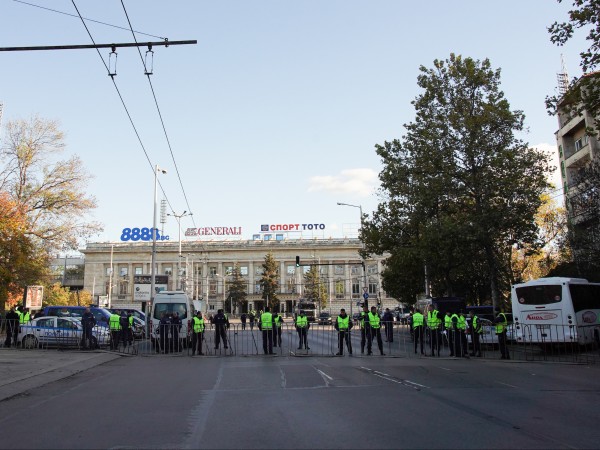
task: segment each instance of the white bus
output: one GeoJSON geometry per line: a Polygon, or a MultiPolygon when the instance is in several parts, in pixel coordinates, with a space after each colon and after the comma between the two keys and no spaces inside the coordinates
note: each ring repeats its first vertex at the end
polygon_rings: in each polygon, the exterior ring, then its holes
{"type": "Polygon", "coordinates": [[[600,283],[590,283],[586,279],[551,277],[543,278],[512,286],[511,296],[514,324],[514,333],[517,343],[551,344],[558,343],[576,343],[583,345],[599,341],[600,331],[600,283]]]}

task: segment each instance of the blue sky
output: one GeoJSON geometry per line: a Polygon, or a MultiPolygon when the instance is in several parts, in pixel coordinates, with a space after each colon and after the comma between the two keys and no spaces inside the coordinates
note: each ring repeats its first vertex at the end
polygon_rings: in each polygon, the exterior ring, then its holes
{"type": "MultiPolygon", "coordinates": [[[[581,36],[561,49],[551,44],[546,29],[554,20],[564,20],[570,5],[549,0],[461,1],[431,1],[427,2],[330,0],[277,1],[123,0],[135,30],[175,40],[197,39],[198,44],[155,48],[152,81],[188,202],[184,197],[137,50],[119,48],[116,80],[151,162],[169,171],[160,178],[174,212],[193,211],[193,218],[183,218],[182,227],[242,227],[244,239],[260,231],[261,224],[314,223],[326,225],[317,237],[352,235],[359,218],[358,209],[338,206],[337,201],[362,206],[365,214],[375,209],[380,161],[374,150],[375,144],[403,136],[403,124],[415,119],[411,102],[420,92],[416,83],[419,65],[430,67],[434,59],[445,59],[452,52],[477,59],[489,58],[493,66],[502,68],[502,87],[513,108],[525,111],[527,131],[521,137],[531,145],[554,153],[557,122],[545,112],[544,97],[555,92],[561,52],[565,57],[570,76],[580,76],[578,52],[586,47],[581,36]]],[[[0,99],[4,104],[4,121],[37,115],[58,120],[67,136],[65,156],[78,153],[92,177],[88,187],[99,203],[91,218],[104,223],[105,231],[91,241],[119,241],[122,228],[151,226],[154,175],[96,50],[45,52],[0,52],[0,99]]],[[[0,47],[92,43],[80,20],[11,0],[0,0],[0,47]]],[[[75,0],[82,16],[127,28],[127,21],[119,0],[75,0]]],[[[96,43],[133,42],[131,32],[95,23],[87,23],[96,43]]],[[[34,4],[74,14],[71,0],[30,0],[34,4]]],[[[177,223],[171,218],[165,225],[165,233],[177,240],[177,223]]],[[[139,42],[159,39],[138,34],[139,42]]],[[[109,50],[100,51],[106,60],[109,50]]]]}

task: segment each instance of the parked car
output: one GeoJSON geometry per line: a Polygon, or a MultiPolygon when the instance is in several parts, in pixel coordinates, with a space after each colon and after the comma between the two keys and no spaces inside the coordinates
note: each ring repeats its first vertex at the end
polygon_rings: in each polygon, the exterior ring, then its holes
{"type": "MultiPolygon", "coordinates": [[[[72,317],[67,317],[47,316],[37,318],[32,320],[26,324],[20,326],[20,330],[17,339],[23,348],[54,347],[79,347],[83,332],[80,320],[72,317]]],[[[92,332],[92,348],[102,347],[108,345],[110,337],[107,328],[95,326],[92,332]]]]}
{"type": "Polygon", "coordinates": [[[318,318],[318,325],[330,325],[333,323],[332,318],[330,314],[326,312],[321,312],[318,318]]]}

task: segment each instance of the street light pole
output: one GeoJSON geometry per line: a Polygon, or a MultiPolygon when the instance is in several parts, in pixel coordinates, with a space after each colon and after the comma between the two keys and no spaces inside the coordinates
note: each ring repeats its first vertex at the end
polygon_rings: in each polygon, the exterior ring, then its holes
{"type": "MultiPolygon", "coordinates": [[[[181,218],[187,216],[193,215],[193,213],[189,213],[185,210],[180,215],[174,213],[166,215],[171,216],[176,218],[178,225],[178,251],[177,274],[177,283],[180,290],[182,289],[181,278],[181,260],[182,256],[181,252],[182,248],[181,233],[181,218]]],[[[187,266],[186,269],[187,271],[187,266]]]]}
{"type": "MultiPolygon", "coordinates": [[[[363,273],[363,278],[365,293],[367,294],[364,299],[364,304],[368,309],[368,285],[366,269],[365,260],[361,254],[363,273]]],[[[358,208],[360,212],[360,219],[361,231],[363,227],[363,216],[362,205],[356,205],[338,202],[337,203],[338,206],[347,206],[351,207],[358,208]]],[[[364,249],[364,241],[361,241],[363,249],[364,249]]]]}
{"type": "MultiPolygon", "coordinates": [[[[150,303],[152,304],[154,300],[155,292],[155,278],[156,272],[155,268],[156,262],[156,251],[157,217],[156,219],[157,211],[157,181],[158,173],[166,174],[168,172],[164,169],[160,169],[158,165],[155,165],[154,176],[154,186],[153,209],[153,219],[152,240],[151,263],[151,282],[150,303]]],[[[150,331],[150,317],[149,310],[146,311],[148,320],[147,325],[147,333],[149,337],[150,331]]]]}

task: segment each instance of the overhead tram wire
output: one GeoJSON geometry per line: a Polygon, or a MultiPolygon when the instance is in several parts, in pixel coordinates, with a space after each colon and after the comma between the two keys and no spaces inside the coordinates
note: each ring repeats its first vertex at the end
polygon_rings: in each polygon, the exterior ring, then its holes
{"type": "MultiPolygon", "coordinates": [[[[113,76],[111,76],[111,79],[120,99],[123,106],[142,149],[145,155],[153,174],[155,170],[153,165],[151,161],[137,129],[135,125],[121,93],[117,86],[113,76]]],[[[75,3],[75,0],[72,0],[72,3],[78,14],[91,40],[95,46],[95,41],[75,3]]],[[[110,70],[100,52],[98,48],[95,48],[106,70],[110,75],[110,70]]],[[[157,180],[164,197],[168,204],[173,210],[173,207],[168,199],[168,198],[162,185],[159,180],[157,180]]]]}
{"type": "MultiPolygon", "coordinates": [[[[188,200],[178,167],[174,155],[173,151],[160,108],[158,102],[156,95],[146,63],[141,53],[139,46],[137,48],[151,90],[166,140],[174,165],[180,185],[188,210],[188,211],[193,212],[188,200]]],[[[131,31],[134,41],[137,43],[136,35],[133,29],[132,24],[125,6],[124,4],[124,0],[121,0],[122,7],[128,22],[130,31],[131,31]]],[[[192,223],[196,229],[196,225],[193,214],[191,215],[192,223]]]]}
{"type": "MultiPolygon", "coordinates": [[[[76,15],[39,5],[32,3],[26,2],[22,0],[12,0],[15,2],[34,7],[42,9],[64,15],[76,18],[81,18],[81,16],[76,15]]],[[[129,31],[129,29],[127,28],[88,18],[83,18],[83,20],[115,28],[129,31]]],[[[143,32],[136,31],[136,33],[147,36],[149,36],[164,40],[168,39],[167,38],[143,32]]]]}

